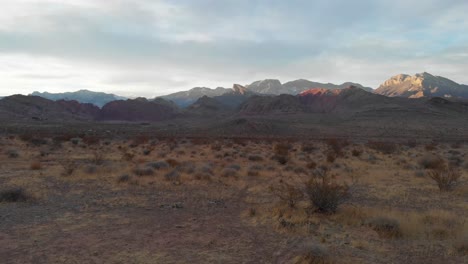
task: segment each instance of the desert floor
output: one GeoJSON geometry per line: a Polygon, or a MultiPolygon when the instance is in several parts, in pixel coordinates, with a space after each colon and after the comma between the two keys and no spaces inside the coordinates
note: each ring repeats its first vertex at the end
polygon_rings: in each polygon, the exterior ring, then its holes
{"type": "Polygon", "coordinates": [[[3,135],[0,139],[0,263],[468,263],[468,143],[410,142],[406,143],[370,142],[355,143],[342,140],[310,141],[284,141],[233,139],[218,140],[200,139],[159,139],[138,136],[130,139],[68,138],[41,138],[3,135]],[[314,207],[306,192],[306,182],[325,171],[335,186],[347,186],[345,196],[335,212],[323,212],[314,207]],[[440,191],[435,181],[428,176],[434,170],[447,171],[449,166],[462,176],[450,191],[440,191]]]}

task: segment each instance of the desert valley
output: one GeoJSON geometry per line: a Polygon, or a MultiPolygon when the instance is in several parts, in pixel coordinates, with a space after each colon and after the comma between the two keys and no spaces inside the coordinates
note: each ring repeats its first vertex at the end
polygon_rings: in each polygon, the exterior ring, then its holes
{"type": "Polygon", "coordinates": [[[445,78],[424,73],[413,76],[399,75],[391,78],[375,90],[353,83],[335,85],[299,80],[283,84],[276,80],[264,80],[244,86],[235,84],[232,88],[198,88],[153,99],[140,98],[130,99],[87,91],[55,95],[42,93],[9,96],[0,99],[0,246],[2,263],[364,263],[465,263],[468,255],[468,86],[460,85],[445,78]]]}

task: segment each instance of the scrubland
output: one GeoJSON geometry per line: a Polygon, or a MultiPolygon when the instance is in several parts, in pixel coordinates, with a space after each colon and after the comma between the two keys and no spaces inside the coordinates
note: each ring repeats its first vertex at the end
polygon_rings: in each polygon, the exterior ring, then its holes
{"type": "Polygon", "coordinates": [[[14,135],[0,137],[0,258],[2,263],[342,263],[467,263],[468,256],[468,145],[463,142],[418,142],[366,141],[354,142],[352,138],[320,140],[165,138],[138,136],[127,138],[107,138],[91,136],[28,136],[14,135]]]}

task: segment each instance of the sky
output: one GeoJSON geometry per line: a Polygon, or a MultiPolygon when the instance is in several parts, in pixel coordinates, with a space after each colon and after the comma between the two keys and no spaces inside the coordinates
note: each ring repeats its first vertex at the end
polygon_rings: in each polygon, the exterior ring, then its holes
{"type": "Polygon", "coordinates": [[[257,80],[273,78],[284,82],[301,78],[313,81],[340,83],[351,81],[375,88],[391,76],[402,73],[413,74],[424,71],[449,78],[459,83],[468,83],[468,1],[463,0],[281,0],[93,0],[0,0],[0,96],[20,93],[26,94],[36,91],[61,92],[85,89],[114,93],[131,97],[138,96],[153,97],[199,86],[210,87],[232,87],[233,83],[247,84],[257,80]]]}

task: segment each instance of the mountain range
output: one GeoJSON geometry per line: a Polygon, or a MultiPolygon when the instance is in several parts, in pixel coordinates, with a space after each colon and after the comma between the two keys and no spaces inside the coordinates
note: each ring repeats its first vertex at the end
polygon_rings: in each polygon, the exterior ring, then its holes
{"type": "Polygon", "coordinates": [[[118,100],[125,100],[126,98],[118,95],[105,93],[101,92],[95,92],[87,90],[78,90],[80,91],[72,92],[58,93],[38,92],[36,91],[29,95],[38,96],[55,101],[60,100],[73,100],[77,101],[81,103],[90,103],[100,107],[104,106],[106,103],[118,100]]]}

